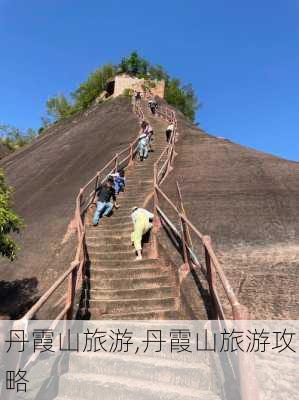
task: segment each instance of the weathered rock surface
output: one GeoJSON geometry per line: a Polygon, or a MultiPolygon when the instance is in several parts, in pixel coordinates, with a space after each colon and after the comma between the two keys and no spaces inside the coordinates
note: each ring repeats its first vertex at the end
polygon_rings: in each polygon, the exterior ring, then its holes
{"type": "Polygon", "coordinates": [[[0,277],[0,313],[8,311],[12,317],[26,309],[39,294],[47,289],[69,264],[74,256],[76,241],[74,235],[63,247],[61,243],[73,216],[76,196],[80,188],[113,157],[116,152],[125,147],[136,137],[138,130],[138,121],[131,110],[131,105],[128,99],[120,97],[95,107],[80,115],[76,115],[54,126],[45,134],[29,146],[3,159],[0,165],[4,170],[9,184],[15,188],[14,202],[16,210],[24,220],[26,227],[16,239],[21,248],[16,261],[12,264],[1,258],[0,277]]]}
{"type": "Polygon", "coordinates": [[[299,258],[299,163],[286,160],[232,143],[207,134],[186,120],[181,114],[177,112],[179,137],[176,146],[177,155],[174,170],[165,181],[164,188],[171,198],[177,201],[176,180],[180,184],[188,217],[202,233],[210,235],[220,260],[241,301],[251,308],[255,317],[260,319],[277,318],[295,319],[299,317],[298,298],[299,258]]]}

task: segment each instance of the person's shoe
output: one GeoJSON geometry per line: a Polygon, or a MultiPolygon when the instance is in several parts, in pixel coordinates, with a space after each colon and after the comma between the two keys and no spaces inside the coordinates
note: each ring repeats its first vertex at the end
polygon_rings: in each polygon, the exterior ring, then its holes
{"type": "Polygon", "coordinates": [[[99,224],[97,223],[96,223],[91,224],[95,227],[99,224]]]}
{"type": "Polygon", "coordinates": [[[137,256],[135,259],[135,261],[141,261],[142,260],[142,256],[137,256]]]}

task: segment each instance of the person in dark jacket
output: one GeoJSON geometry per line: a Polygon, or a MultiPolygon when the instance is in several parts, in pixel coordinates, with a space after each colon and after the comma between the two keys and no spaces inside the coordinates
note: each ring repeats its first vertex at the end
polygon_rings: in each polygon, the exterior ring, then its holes
{"type": "Polygon", "coordinates": [[[157,111],[158,106],[157,102],[153,99],[150,99],[148,102],[149,107],[153,116],[154,115],[156,114],[156,109],[157,111]]]}
{"type": "Polygon", "coordinates": [[[114,181],[111,176],[103,185],[101,183],[96,190],[97,200],[97,205],[95,213],[93,219],[93,225],[95,226],[98,224],[99,220],[102,216],[106,216],[109,215],[113,208],[113,207],[117,208],[119,207],[116,202],[116,196],[114,186],[114,181]],[[111,201],[112,198],[112,203],[111,201]]]}

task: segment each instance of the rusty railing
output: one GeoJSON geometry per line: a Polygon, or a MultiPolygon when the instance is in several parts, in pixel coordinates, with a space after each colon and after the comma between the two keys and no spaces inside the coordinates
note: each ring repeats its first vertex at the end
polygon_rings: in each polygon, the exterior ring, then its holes
{"type": "MultiPolygon", "coordinates": [[[[213,319],[224,321],[227,317],[224,311],[223,302],[219,294],[218,287],[222,286],[227,300],[231,308],[231,315],[234,320],[238,321],[238,326],[244,328],[243,331],[246,332],[246,320],[250,319],[249,309],[240,303],[219,261],[213,248],[210,236],[202,234],[187,217],[182,201],[182,194],[179,186],[177,182],[178,197],[180,202],[180,210],[161,188],[162,183],[173,168],[174,157],[176,156],[175,149],[175,144],[177,137],[177,119],[174,111],[165,106],[159,106],[157,112],[158,116],[173,124],[174,128],[169,143],[160,156],[154,165],[154,213],[153,236],[153,254],[158,257],[157,233],[160,226],[166,224],[181,239],[184,264],[187,270],[196,267],[201,269],[208,282],[213,312],[213,319]],[[204,262],[201,262],[194,249],[194,244],[191,238],[191,233],[196,240],[199,241],[203,251],[203,257],[204,262]],[[176,216],[179,228],[178,229],[173,221],[176,216]],[[173,219],[168,216],[166,209],[171,212],[173,219]],[[221,284],[217,286],[217,280],[221,284]],[[162,206],[163,201],[166,206],[162,206]]],[[[239,354],[238,361],[238,373],[240,381],[240,392],[242,400],[259,400],[259,393],[256,378],[253,358],[249,355],[239,354]]]]}
{"type": "MultiPolygon", "coordinates": [[[[111,173],[115,172],[119,168],[125,169],[131,165],[137,152],[138,138],[137,138],[119,153],[114,156],[83,188],[81,188],[76,198],[74,221],[77,233],[77,244],[75,258],[69,267],[53,284],[30,309],[21,319],[29,320],[34,318],[37,313],[49,300],[57,290],[61,287],[63,283],[67,281],[67,293],[65,297],[65,303],[62,309],[54,319],[56,320],[65,319],[72,319],[74,316],[74,311],[75,301],[81,293],[85,279],[85,269],[87,261],[86,245],[85,240],[85,219],[86,213],[89,207],[95,200],[95,191],[99,183],[103,183],[111,173]]],[[[144,117],[143,112],[139,102],[133,102],[133,109],[135,113],[141,121],[144,117]]]]}

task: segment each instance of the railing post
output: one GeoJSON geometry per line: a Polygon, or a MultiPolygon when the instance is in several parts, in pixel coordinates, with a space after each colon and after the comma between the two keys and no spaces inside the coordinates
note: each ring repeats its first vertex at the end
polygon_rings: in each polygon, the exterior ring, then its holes
{"type": "Polygon", "coordinates": [[[185,222],[182,216],[182,214],[179,214],[180,219],[181,233],[182,239],[183,253],[184,263],[185,269],[189,271],[190,270],[189,257],[189,251],[187,243],[188,243],[188,240],[186,232],[185,222]]]}
{"type": "Polygon", "coordinates": [[[74,302],[75,296],[76,283],[77,279],[78,267],[78,261],[74,261],[70,264],[74,267],[72,271],[69,276],[68,280],[67,299],[67,304],[69,307],[68,311],[66,315],[66,319],[70,320],[73,319],[74,302]]]}
{"type": "Polygon", "coordinates": [[[130,166],[133,162],[133,144],[130,144],[130,159],[129,164],[130,166]]]}
{"type": "MultiPolygon", "coordinates": [[[[240,384],[241,400],[260,400],[258,385],[256,377],[255,370],[254,353],[238,351],[238,360],[239,376],[240,384]]],[[[235,321],[237,331],[243,332],[243,338],[245,346],[250,341],[246,334],[249,328],[250,329],[249,325],[250,315],[247,307],[237,304],[233,306],[233,317],[235,321]]]]}
{"type": "Polygon", "coordinates": [[[157,234],[158,236],[159,224],[158,218],[159,218],[157,210],[158,201],[158,197],[156,192],[156,188],[154,186],[154,208],[153,212],[154,216],[153,220],[152,237],[152,241],[151,258],[156,259],[159,257],[158,245],[157,234]]]}
{"type": "Polygon", "coordinates": [[[156,259],[157,259],[159,255],[158,248],[158,242],[157,238],[159,227],[159,218],[157,208],[159,200],[158,197],[156,188],[157,182],[157,166],[155,162],[154,167],[154,204],[153,213],[154,215],[152,233],[152,239],[151,254],[151,258],[156,259]]]}
{"type": "Polygon", "coordinates": [[[117,172],[118,168],[118,152],[115,157],[115,163],[114,172],[117,172]]]}
{"type": "Polygon", "coordinates": [[[97,173],[95,183],[94,193],[92,199],[91,203],[93,203],[96,196],[96,191],[98,187],[99,175],[99,173],[97,173]]]}
{"type": "MultiPolygon", "coordinates": [[[[216,286],[216,273],[208,251],[204,243],[205,260],[207,276],[208,283],[212,306],[212,312],[211,319],[216,319],[219,317],[218,312],[217,302],[215,298],[215,294],[214,290],[216,286]]],[[[211,245],[212,245],[210,236],[206,235],[203,238],[203,243],[207,242],[211,245]]]]}

